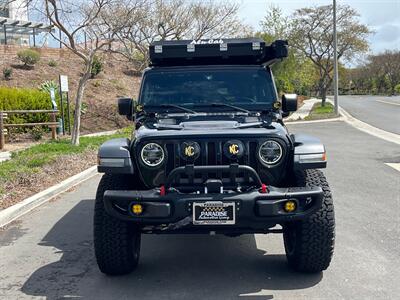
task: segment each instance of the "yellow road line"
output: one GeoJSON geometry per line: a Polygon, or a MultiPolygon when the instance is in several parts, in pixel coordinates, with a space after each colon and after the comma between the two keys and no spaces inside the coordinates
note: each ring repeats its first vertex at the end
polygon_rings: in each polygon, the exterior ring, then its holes
{"type": "Polygon", "coordinates": [[[387,101],[381,100],[377,100],[375,101],[380,102],[393,105],[400,106],[400,103],[395,103],[387,101]]]}

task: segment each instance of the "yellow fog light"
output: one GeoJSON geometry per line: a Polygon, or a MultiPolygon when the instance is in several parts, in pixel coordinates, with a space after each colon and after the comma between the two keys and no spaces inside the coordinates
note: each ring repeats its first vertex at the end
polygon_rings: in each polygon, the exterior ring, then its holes
{"type": "Polygon", "coordinates": [[[136,204],[132,205],[132,212],[136,215],[140,215],[143,211],[143,206],[140,204],[136,204]]]}
{"type": "Polygon", "coordinates": [[[287,212],[292,212],[296,210],[296,202],[291,200],[287,201],[286,201],[284,205],[284,210],[287,212]]]}

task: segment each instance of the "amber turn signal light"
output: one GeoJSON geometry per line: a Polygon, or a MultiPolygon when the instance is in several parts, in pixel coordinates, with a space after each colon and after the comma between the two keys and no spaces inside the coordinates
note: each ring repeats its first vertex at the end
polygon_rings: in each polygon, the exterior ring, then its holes
{"type": "Polygon", "coordinates": [[[138,215],[139,215],[143,213],[143,206],[140,204],[133,204],[131,209],[133,213],[133,214],[138,215]]]}
{"type": "Polygon", "coordinates": [[[297,207],[296,202],[292,200],[291,200],[284,202],[284,210],[289,213],[295,211],[297,207]]]}

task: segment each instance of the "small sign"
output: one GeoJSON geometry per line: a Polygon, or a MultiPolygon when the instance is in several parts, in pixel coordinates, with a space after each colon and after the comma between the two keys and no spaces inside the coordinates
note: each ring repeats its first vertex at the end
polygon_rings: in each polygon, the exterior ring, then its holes
{"type": "Polygon", "coordinates": [[[52,103],[53,109],[57,110],[56,98],[55,97],[55,92],[54,88],[51,88],[50,91],[50,95],[52,103]]]}
{"type": "Polygon", "coordinates": [[[60,84],[61,92],[67,92],[69,91],[68,86],[68,76],[62,75],[60,75],[60,84]]]}

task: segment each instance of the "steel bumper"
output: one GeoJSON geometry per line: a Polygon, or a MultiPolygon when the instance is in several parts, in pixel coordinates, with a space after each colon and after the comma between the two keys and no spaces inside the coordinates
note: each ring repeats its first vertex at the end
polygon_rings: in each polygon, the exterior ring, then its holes
{"type": "MultiPolygon", "coordinates": [[[[245,193],[237,193],[237,192],[214,194],[182,194],[175,192],[171,192],[161,197],[159,189],[155,189],[143,191],[133,191],[109,190],[105,192],[104,197],[105,208],[108,214],[119,219],[126,221],[132,221],[137,223],[154,225],[175,223],[185,218],[192,216],[192,210],[193,202],[217,201],[228,202],[235,202],[236,212],[236,224],[229,227],[248,227],[252,228],[263,227],[267,224],[280,224],[288,221],[299,220],[305,218],[320,208],[322,203],[323,193],[321,187],[306,188],[281,188],[269,187],[268,193],[262,193],[257,190],[245,193]],[[290,200],[294,201],[297,207],[295,211],[289,213],[284,210],[284,203],[290,200]],[[139,215],[133,213],[132,208],[134,204],[141,204],[143,208],[143,212],[139,215]]],[[[215,225],[218,227],[227,225],[215,225]]]]}

